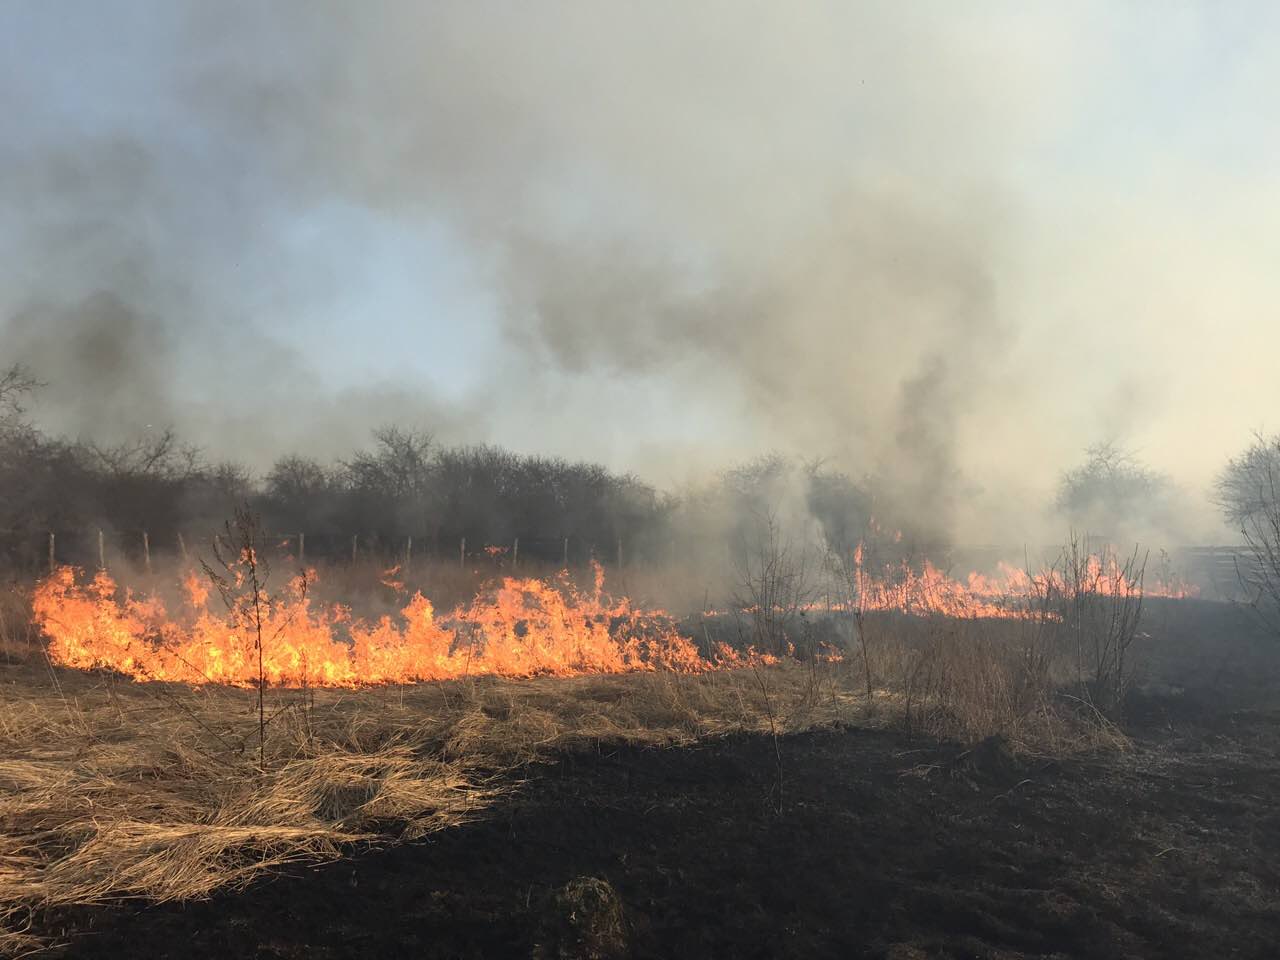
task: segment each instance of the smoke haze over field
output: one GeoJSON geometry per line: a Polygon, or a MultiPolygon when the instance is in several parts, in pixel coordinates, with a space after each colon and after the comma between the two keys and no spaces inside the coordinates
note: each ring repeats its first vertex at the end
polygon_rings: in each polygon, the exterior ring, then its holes
{"type": "Polygon", "coordinates": [[[1280,77],[1275,10],[1268,5],[782,4],[646,4],[11,2],[0,13],[4,228],[0,228],[0,343],[5,361],[25,360],[48,385],[34,413],[49,429],[110,439],[172,424],[193,441],[261,468],[283,450],[344,455],[382,421],[424,427],[443,437],[600,460],[666,487],[764,449],[827,458],[855,473],[877,471],[938,524],[981,541],[1038,536],[1055,478],[1098,439],[1118,439],[1200,499],[1212,474],[1260,428],[1274,428],[1279,177],[1272,91],[1280,77]]]}

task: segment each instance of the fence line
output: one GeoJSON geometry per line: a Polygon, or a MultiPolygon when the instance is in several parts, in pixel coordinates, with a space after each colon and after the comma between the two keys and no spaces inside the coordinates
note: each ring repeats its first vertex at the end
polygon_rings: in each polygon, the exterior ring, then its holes
{"type": "MultiPolygon", "coordinates": [[[[188,562],[203,542],[208,550],[226,550],[221,534],[192,539],[181,532],[174,534],[171,548],[152,536],[149,530],[108,532],[100,527],[86,531],[62,530],[22,537],[0,535],[0,560],[6,556],[12,569],[39,568],[48,571],[64,564],[105,570],[124,562],[152,573],[156,557],[171,555],[188,562]],[[44,550],[32,548],[39,541],[44,550]]],[[[344,534],[308,534],[304,532],[276,532],[264,537],[277,556],[301,563],[320,560],[360,563],[367,559],[408,566],[414,561],[446,560],[449,549],[439,537],[344,534]]],[[[515,537],[507,544],[486,543],[480,538],[458,537],[456,559],[463,570],[470,564],[508,562],[513,569],[525,562],[581,566],[592,560],[603,562],[610,558],[618,567],[624,563],[624,539],[618,538],[607,552],[571,537],[515,537]]]]}
{"type": "MultiPolygon", "coordinates": [[[[41,533],[0,536],[0,562],[7,558],[10,569],[44,572],[63,564],[104,569],[123,562],[153,572],[155,555],[177,555],[187,563],[201,542],[211,546],[220,539],[218,534],[190,541],[181,530],[172,535],[172,545],[153,538],[149,530],[52,530],[41,533]]],[[[483,538],[463,535],[456,539],[456,559],[461,570],[472,564],[508,565],[512,569],[532,563],[585,566],[591,559],[620,568],[634,564],[660,564],[677,558],[677,539],[641,538],[639,549],[631,548],[619,537],[606,548],[570,537],[514,537],[507,543],[485,543],[483,538]]],[[[318,534],[298,531],[272,533],[268,538],[280,557],[299,563],[322,560],[358,563],[367,558],[390,564],[449,560],[449,541],[436,535],[318,534]]],[[[1198,545],[1178,548],[1168,553],[1173,573],[1195,583],[1216,588],[1238,584],[1241,573],[1247,576],[1257,573],[1258,561],[1244,545],[1198,545]]],[[[932,550],[919,546],[909,554],[917,559],[928,557],[938,564],[949,558],[957,570],[993,568],[996,562],[1027,555],[1033,566],[1060,553],[1061,546],[1047,545],[1038,548],[959,545],[932,550]]],[[[731,546],[715,538],[681,537],[678,542],[692,561],[716,553],[731,553],[731,546]]]]}

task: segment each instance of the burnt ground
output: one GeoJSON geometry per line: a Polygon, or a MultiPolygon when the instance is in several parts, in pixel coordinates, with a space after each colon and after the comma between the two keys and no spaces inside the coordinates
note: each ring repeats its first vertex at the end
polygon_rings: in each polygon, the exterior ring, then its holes
{"type": "Polygon", "coordinates": [[[67,957],[583,957],[556,891],[581,875],[608,880],[622,901],[629,957],[1187,957],[1274,957],[1280,936],[1280,711],[1208,711],[1185,696],[1146,703],[1127,755],[1059,762],[1020,762],[996,748],[960,756],[958,747],[912,740],[900,732],[854,728],[814,732],[782,739],[782,810],[774,806],[777,766],[772,739],[743,736],[683,749],[612,749],[569,755],[535,769],[518,792],[483,820],[416,843],[364,852],[351,859],[313,869],[298,868],[239,892],[181,905],[73,910],[43,918],[45,932],[65,933],[67,957]]]}

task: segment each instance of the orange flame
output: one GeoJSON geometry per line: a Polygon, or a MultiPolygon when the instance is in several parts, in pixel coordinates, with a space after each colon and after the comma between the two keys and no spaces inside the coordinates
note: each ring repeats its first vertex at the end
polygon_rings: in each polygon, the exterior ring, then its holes
{"type": "Polygon", "coordinates": [[[511,577],[440,621],[430,601],[417,592],[395,618],[387,616],[372,624],[353,618],[347,607],[319,608],[307,594],[308,577],[297,577],[278,595],[260,598],[256,608],[251,595],[232,596],[229,611],[215,614],[206,606],[210,589],[192,574],[185,583],[189,610],[172,619],[158,597],[137,598],[102,571],[82,585],[75,570],[64,566],[38,585],[33,596],[34,617],[48,638],[51,660],[75,668],[107,668],[137,679],[251,685],[257,683],[257,642],[261,635],[263,671],[268,684],[284,686],[340,686],[444,679],[487,674],[518,677],[667,669],[691,673],[726,664],[723,654],[714,664],[701,656],[692,642],[679,634],[671,617],[659,610],[636,610],[626,598],[615,600],[602,593],[602,573],[597,569],[595,591],[583,595],[565,577],[557,584],[511,577]]]}
{"type": "Polygon", "coordinates": [[[380,578],[380,582],[397,593],[404,591],[405,587],[404,581],[396,578],[401,572],[402,565],[398,564],[386,570],[382,571],[380,578]]]}
{"type": "MultiPolygon", "coordinates": [[[[850,599],[802,604],[795,609],[807,611],[892,612],[915,616],[939,616],[964,619],[1034,619],[1046,612],[1037,609],[1036,601],[1055,594],[1062,595],[1070,591],[1061,570],[1048,568],[1034,575],[1001,561],[994,576],[971,572],[963,581],[953,578],[926,560],[918,571],[905,560],[871,569],[864,542],[857,543],[852,553],[852,566],[849,572],[850,599]]],[[[1078,580],[1083,593],[1121,596],[1126,595],[1178,599],[1198,596],[1200,588],[1175,578],[1165,581],[1148,577],[1140,585],[1127,579],[1122,563],[1111,553],[1086,557],[1078,580]]],[[[706,610],[703,617],[720,617],[728,611],[706,610]]],[[[757,607],[738,608],[740,613],[757,613],[757,607]]]]}
{"type": "MultiPolygon", "coordinates": [[[[308,594],[314,570],[294,578],[282,592],[253,598],[243,567],[256,559],[246,553],[219,587],[229,605],[224,612],[209,609],[210,583],[191,570],[183,582],[187,600],[173,617],[158,596],[137,597],[101,571],[86,583],[72,567],[59,568],[33,591],[33,616],[48,639],[51,660],[73,668],[107,668],[137,679],[251,685],[258,681],[258,643],[266,682],[281,686],[338,686],[434,680],[489,674],[518,677],[671,669],[682,673],[776,662],[776,657],[717,645],[706,659],[664,611],[637,609],[627,598],[613,599],[604,592],[604,570],[595,563],[593,589],[581,592],[563,571],[556,581],[508,577],[442,619],[422,593],[414,593],[396,617],[386,616],[372,623],[357,619],[346,605],[320,606],[308,594]]],[[[871,572],[862,543],[853,552],[853,609],[963,618],[1017,618],[1038,616],[1035,601],[1055,590],[1067,591],[1061,572],[1052,569],[1035,575],[1002,563],[993,577],[972,573],[961,582],[926,561],[918,571],[904,562],[871,572]]],[[[1112,555],[1086,559],[1080,588],[1096,593],[1135,594],[1139,589],[1112,555]]],[[[1147,582],[1141,589],[1146,596],[1188,597],[1196,588],[1177,583],[1147,582]]],[[[383,572],[382,582],[399,592],[399,566],[383,572]]],[[[829,651],[823,659],[838,660],[838,652],[829,651]]]]}
{"type": "MultiPolygon", "coordinates": [[[[914,615],[939,615],[957,618],[1023,618],[1037,615],[1027,607],[1031,602],[1052,592],[1065,593],[1068,586],[1061,570],[1047,569],[1034,575],[1002,562],[997,565],[997,575],[991,576],[971,572],[964,581],[952,578],[926,560],[918,572],[905,562],[886,565],[878,577],[865,570],[863,543],[855,547],[853,576],[858,605],[862,611],[891,611],[914,615]]],[[[1127,579],[1125,571],[1116,557],[1109,553],[1102,556],[1092,555],[1085,560],[1079,587],[1086,593],[1156,597],[1181,599],[1198,595],[1198,587],[1177,581],[1146,580],[1141,586],[1127,579]]]]}

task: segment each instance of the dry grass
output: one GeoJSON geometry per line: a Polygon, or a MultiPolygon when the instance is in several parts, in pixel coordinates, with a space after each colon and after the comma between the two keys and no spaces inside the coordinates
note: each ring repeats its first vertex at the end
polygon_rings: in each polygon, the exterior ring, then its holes
{"type": "Polygon", "coordinates": [[[256,708],[252,691],[124,682],[111,677],[17,665],[4,666],[0,722],[0,951],[17,954],[41,945],[24,932],[25,918],[35,909],[137,897],[162,901],[201,897],[220,887],[239,885],[284,862],[334,859],[352,844],[415,837],[464,822],[517,782],[511,770],[560,750],[618,741],[663,745],[744,730],[769,730],[771,713],[790,731],[851,718],[861,702],[844,691],[836,666],[772,668],[767,692],[745,671],[690,676],[655,674],[512,682],[492,679],[358,691],[270,691],[266,771],[257,771],[256,708]]]}
{"type": "MultiPolygon", "coordinates": [[[[905,723],[922,733],[972,742],[998,734],[1016,751],[1043,754],[1116,747],[1124,742],[1113,725],[1060,695],[1065,656],[1059,634],[1040,621],[964,621],[868,616],[874,694],[866,696],[862,661],[850,649],[843,663],[808,661],[690,675],[659,673],[516,681],[488,678],[354,691],[268,691],[265,763],[259,771],[256,693],[232,688],[130,683],[109,675],[50,669],[41,659],[24,592],[16,587],[0,601],[0,793],[0,953],[20,954],[43,946],[25,927],[34,910],[138,897],[161,901],[202,897],[221,887],[241,885],[282,863],[334,859],[358,844],[417,837],[467,821],[519,783],[518,768],[561,751],[621,742],[665,746],[742,731],[781,735],[839,722],[905,723]]],[[[778,800],[781,811],[784,743],[779,747],[778,800]]]]}
{"type": "Polygon", "coordinates": [[[42,648],[44,640],[32,619],[30,588],[24,584],[10,582],[0,585],[0,661],[31,661],[42,648]]]}
{"type": "Polygon", "coordinates": [[[1049,756],[1122,748],[1128,743],[1118,726],[1086,701],[1069,692],[1076,689],[1070,654],[1056,625],[1042,620],[970,620],[879,615],[867,618],[866,630],[873,635],[871,670],[877,689],[887,691],[904,725],[926,735],[972,744],[993,736],[1005,739],[1016,753],[1049,756]]]}

